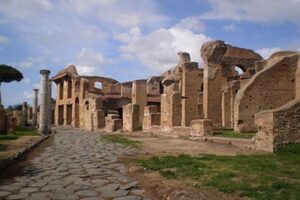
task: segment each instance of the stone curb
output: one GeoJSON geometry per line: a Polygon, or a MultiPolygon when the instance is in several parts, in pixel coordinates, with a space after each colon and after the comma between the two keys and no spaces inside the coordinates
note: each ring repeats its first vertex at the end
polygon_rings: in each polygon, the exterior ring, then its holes
{"type": "Polygon", "coordinates": [[[22,149],[14,155],[8,158],[4,159],[0,161],[0,172],[6,168],[13,162],[20,159],[20,158],[24,156],[28,153],[34,148],[36,147],[41,143],[53,135],[54,134],[48,134],[50,135],[43,136],[37,141],[33,143],[27,147],[26,147],[22,149]]]}

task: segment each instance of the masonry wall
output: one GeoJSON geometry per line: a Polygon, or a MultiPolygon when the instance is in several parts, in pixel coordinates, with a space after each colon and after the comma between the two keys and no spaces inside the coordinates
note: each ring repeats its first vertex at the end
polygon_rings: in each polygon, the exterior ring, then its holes
{"type": "Polygon", "coordinates": [[[222,127],[222,87],[227,85],[231,81],[237,79],[245,79],[249,78],[254,75],[255,69],[254,71],[255,62],[262,59],[260,55],[249,49],[245,49],[236,47],[226,44],[222,41],[216,40],[218,41],[211,41],[204,44],[201,49],[201,56],[204,62],[204,77],[203,86],[204,90],[203,97],[203,104],[204,118],[212,119],[217,127],[222,127]],[[245,75],[240,77],[236,75],[235,66],[237,66],[242,69],[245,73],[245,75]]]}
{"type": "Polygon", "coordinates": [[[291,101],[283,106],[275,110],[269,110],[260,112],[255,115],[255,123],[258,127],[258,132],[255,137],[255,145],[257,150],[261,150],[265,151],[274,152],[281,146],[288,143],[300,143],[300,101],[295,99],[295,100],[291,101]]]}
{"type": "Polygon", "coordinates": [[[122,97],[126,97],[131,98],[132,96],[132,82],[125,82],[127,83],[122,83],[121,86],[121,95],[122,97]]]}
{"type": "Polygon", "coordinates": [[[181,85],[182,93],[182,120],[181,125],[184,126],[190,126],[191,121],[200,117],[198,107],[199,98],[199,94],[201,87],[201,86],[203,79],[203,71],[198,68],[198,64],[194,62],[187,62],[189,63],[184,63],[182,66],[182,87],[181,85]]]}
{"type": "Polygon", "coordinates": [[[140,112],[139,119],[139,123],[142,124],[144,113],[144,107],[147,106],[147,89],[146,80],[134,80],[132,86],[132,103],[134,104],[138,104],[139,106],[139,114],[140,112]]]}
{"type": "Polygon", "coordinates": [[[178,86],[175,85],[177,84],[173,84],[169,86],[164,88],[165,93],[161,95],[161,126],[162,130],[166,130],[166,131],[170,130],[173,126],[180,126],[181,124],[181,110],[182,112],[181,103],[181,92],[178,91],[178,86]]]}
{"type": "Polygon", "coordinates": [[[139,129],[140,128],[139,117],[140,112],[139,105],[130,103],[124,106],[123,107],[123,130],[126,131],[134,131],[139,129]]]}
{"type": "Polygon", "coordinates": [[[258,73],[238,92],[235,100],[234,113],[234,127],[235,131],[247,132],[248,131],[256,131],[256,127],[254,123],[254,114],[260,111],[265,110],[274,109],[279,107],[294,99],[295,97],[295,74],[299,55],[291,55],[291,56],[276,58],[271,58],[268,62],[266,67],[258,73]]]}
{"type": "Polygon", "coordinates": [[[234,126],[234,102],[236,94],[240,88],[240,81],[238,80],[234,81],[233,81],[225,87],[223,92],[222,93],[222,127],[227,128],[233,128],[234,126]]]}

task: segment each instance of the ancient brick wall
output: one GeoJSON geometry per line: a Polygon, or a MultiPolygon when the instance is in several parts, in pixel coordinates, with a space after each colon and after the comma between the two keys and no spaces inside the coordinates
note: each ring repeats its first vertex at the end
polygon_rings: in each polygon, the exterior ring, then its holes
{"type": "Polygon", "coordinates": [[[164,94],[161,95],[161,126],[162,130],[169,130],[174,126],[180,126],[181,124],[181,114],[182,110],[181,105],[181,92],[178,91],[178,86],[175,82],[169,86],[164,88],[164,94]]]}
{"type": "Polygon", "coordinates": [[[279,107],[294,99],[295,97],[295,74],[299,55],[289,55],[291,56],[279,57],[274,57],[269,59],[266,65],[263,70],[258,73],[243,87],[239,91],[236,96],[234,110],[234,127],[235,131],[256,131],[256,127],[254,123],[254,114],[260,111],[265,110],[274,109],[279,107]]]}
{"type": "Polygon", "coordinates": [[[125,82],[127,83],[122,83],[121,86],[121,95],[122,97],[126,97],[131,98],[132,96],[132,82],[125,82]]]}
{"type": "Polygon", "coordinates": [[[132,86],[132,103],[134,104],[138,104],[139,106],[139,113],[140,111],[139,119],[139,123],[142,124],[144,113],[144,107],[147,106],[147,89],[146,80],[134,80],[132,86]]]}
{"type": "Polygon", "coordinates": [[[160,125],[160,113],[158,113],[158,111],[157,106],[153,105],[151,106],[146,106],[144,109],[143,128],[142,126],[143,130],[143,131],[147,131],[151,130],[152,126],[155,126],[160,125]]]}
{"type": "Polygon", "coordinates": [[[258,132],[255,137],[255,145],[257,150],[262,150],[272,152],[276,151],[279,147],[285,144],[290,143],[300,142],[300,101],[296,99],[291,101],[283,106],[275,110],[262,111],[256,114],[255,115],[255,123],[258,127],[258,132]]]}
{"type": "Polygon", "coordinates": [[[236,94],[240,88],[240,80],[236,80],[231,82],[224,87],[222,94],[222,127],[227,128],[233,128],[234,126],[234,102],[236,94]]]}
{"type": "Polygon", "coordinates": [[[182,120],[181,125],[184,126],[190,126],[191,121],[200,117],[198,108],[199,96],[199,92],[200,92],[203,79],[203,70],[198,68],[198,64],[194,62],[187,62],[189,63],[184,63],[182,66],[182,80],[181,84],[182,96],[182,120]]]}
{"type": "Polygon", "coordinates": [[[253,76],[254,66],[255,62],[262,59],[260,55],[254,52],[253,50],[234,47],[224,43],[224,41],[218,41],[211,41],[204,44],[201,49],[201,56],[204,62],[204,75],[203,86],[204,90],[203,97],[203,104],[204,118],[208,118],[213,120],[217,126],[222,127],[222,87],[227,84],[231,81],[235,79],[242,79],[249,78],[253,76]],[[234,71],[235,66],[241,67],[247,76],[237,76],[235,70],[234,71]]]}
{"type": "Polygon", "coordinates": [[[139,105],[137,104],[133,104],[131,103],[124,106],[123,107],[123,130],[126,131],[134,131],[139,129],[140,128],[139,117],[140,112],[139,105]]]}

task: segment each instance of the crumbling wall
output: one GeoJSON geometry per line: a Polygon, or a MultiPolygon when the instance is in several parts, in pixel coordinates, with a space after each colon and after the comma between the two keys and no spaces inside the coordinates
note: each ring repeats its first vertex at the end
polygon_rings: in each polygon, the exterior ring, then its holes
{"type": "Polygon", "coordinates": [[[162,77],[160,76],[154,76],[149,78],[148,77],[147,84],[147,94],[151,96],[154,96],[159,95],[163,92],[162,89],[161,80],[162,82],[162,77]]]}
{"type": "Polygon", "coordinates": [[[105,131],[108,132],[114,132],[121,129],[122,127],[122,121],[119,117],[119,115],[115,114],[108,114],[106,118],[105,119],[105,131]]]}
{"type": "Polygon", "coordinates": [[[203,86],[204,90],[203,97],[203,104],[204,118],[208,118],[214,121],[216,125],[220,127],[222,124],[222,87],[232,80],[249,78],[254,75],[255,69],[255,62],[262,59],[260,55],[249,49],[245,49],[232,46],[224,43],[224,41],[216,40],[218,41],[211,41],[204,44],[201,49],[201,56],[204,62],[204,75],[203,86]],[[238,76],[234,69],[236,65],[243,70],[245,75],[243,76],[238,76]]]}
{"type": "Polygon", "coordinates": [[[166,130],[166,131],[170,130],[173,126],[180,126],[181,124],[181,110],[182,112],[181,103],[181,93],[178,89],[178,83],[174,83],[166,87],[164,87],[164,94],[161,95],[161,126],[162,130],[166,130]]]}
{"type": "Polygon", "coordinates": [[[271,152],[275,151],[281,146],[288,143],[300,143],[300,103],[299,99],[295,99],[277,109],[273,110],[262,111],[256,114],[255,115],[255,123],[258,127],[258,132],[255,137],[255,145],[257,150],[261,150],[271,152]]]}
{"type": "Polygon", "coordinates": [[[126,83],[122,83],[121,86],[121,95],[122,97],[126,97],[131,98],[132,96],[132,82],[124,82],[126,83]]]}
{"type": "Polygon", "coordinates": [[[117,95],[121,94],[121,84],[119,83],[115,83],[117,84],[113,84],[109,86],[109,93],[112,94],[119,94],[117,95]]]}
{"type": "Polygon", "coordinates": [[[131,103],[124,106],[123,107],[123,130],[126,131],[134,131],[139,129],[140,128],[139,117],[140,112],[139,105],[137,104],[133,104],[131,103]]]}
{"type": "Polygon", "coordinates": [[[151,130],[152,126],[155,126],[160,125],[160,113],[158,113],[158,109],[157,106],[153,105],[149,106],[147,106],[144,108],[144,112],[143,127],[142,127],[144,132],[145,131],[151,130]]]}
{"type": "Polygon", "coordinates": [[[198,107],[199,97],[199,93],[201,89],[201,87],[203,76],[203,70],[198,68],[198,63],[192,62],[188,62],[183,64],[182,65],[182,79],[181,83],[182,95],[182,120],[181,125],[184,126],[190,126],[191,121],[200,117],[198,107]]]}
{"type": "Polygon", "coordinates": [[[235,97],[237,93],[240,88],[240,81],[238,80],[230,82],[228,85],[227,84],[224,88],[222,94],[222,127],[227,128],[233,128],[234,126],[234,103],[235,97]]]}
{"type": "Polygon", "coordinates": [[[146,80],[134,80],[132,86],[132,103],[135,104],[139,105],[139,113],[140,113],[139,117],[139,121],[140,125],[142,124],[144,113],[144,107],[147,106],[147,89],[146,80]]]}
{"type": "Polygon", "coordinates": [[[266,66],[258,73],[243,87],[239,91],[236,96],[234,108],[234,127],[235,131],[256,131],[256,127],[254,123],[254,114],[260,111],[265,110],[274,109],[279,107],[294,99],[295,97],[295,76],[297,64],[299,58],[299,54],[291,54],[288,56],[271,57],[266,63],[266,66]]]}

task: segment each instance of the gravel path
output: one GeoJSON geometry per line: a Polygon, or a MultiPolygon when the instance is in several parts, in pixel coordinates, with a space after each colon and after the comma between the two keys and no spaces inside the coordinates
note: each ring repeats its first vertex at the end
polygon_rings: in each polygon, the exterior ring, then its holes
{"type": "Polygon", "coordinates": [[[28,199],[45,200],[49,199],[74,200],[82,199],[87,200],[100,200],[104,199],[125,200],[143,200],[143,196],[144,190],[138,187],[138,182],[127,175],[127,167],[118,161],[118,155],[123,154],[130,154],[134,153],[132,150],[113,144],[105,142],[100,140],[101,135],[94,133],[85,133],[75,130],[60,129],[54,136],[54,142],[52,146],[48,147],[40,154],[31,160],[24,170],[24,175],[15,177],[14,180],[8,183],[0,185],[0,199],[28,199]]]}

